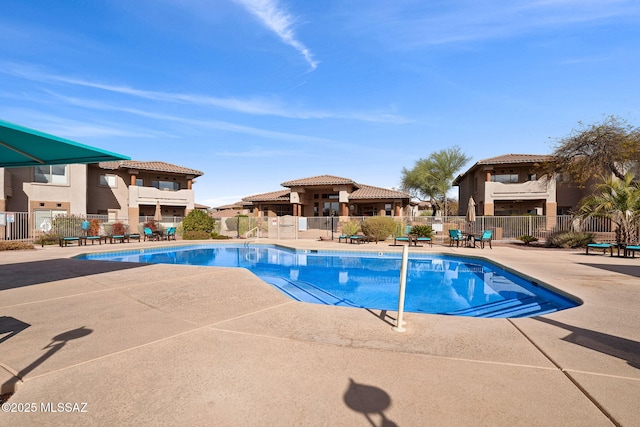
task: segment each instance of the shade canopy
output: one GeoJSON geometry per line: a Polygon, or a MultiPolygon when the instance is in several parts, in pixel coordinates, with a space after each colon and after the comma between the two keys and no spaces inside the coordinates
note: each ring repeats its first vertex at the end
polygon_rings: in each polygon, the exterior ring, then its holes
{"type": "Polygon", "coordinates": [[[70,164],[84,164],[108,161],[131,160],[129,157],[92,147],[5,121],[0,120],[0,167],[19,167],[45,165],[70,164]]]}

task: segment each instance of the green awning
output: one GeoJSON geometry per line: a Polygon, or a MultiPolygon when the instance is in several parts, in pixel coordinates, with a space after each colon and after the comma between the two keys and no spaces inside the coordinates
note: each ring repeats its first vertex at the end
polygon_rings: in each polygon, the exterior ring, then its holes
{"type": "Polygon", "coordinates": [[[64,164],[74,164],[79,163],[84,164],[108,161],[131,160],[129,157],[92,147],[52,135],[1,120],[0,121],[0,167],[17,167],[64,164]]]}

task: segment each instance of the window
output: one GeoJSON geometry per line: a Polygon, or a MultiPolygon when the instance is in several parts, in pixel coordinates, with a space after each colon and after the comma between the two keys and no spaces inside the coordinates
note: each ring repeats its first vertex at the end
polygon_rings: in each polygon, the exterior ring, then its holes
{"type": "Polygon", "coordinates": [[[144,180],[141,178],[136,178],[136,186],[137,186],[141,187],[144,186],[144,180]]]}
{"type": "Polygon", "coordinates": [[[322,194],[322,199],[327,199],[332,200],[339,199],[339,194],[335,193],[331,193],[333,194],[322,194]]]}
{"type": "Polygon", "coordinates": [[[180,190],[180,185],[178,182],[172,181],[167,181],[153,180],[151,186],[157,188],[161,190],[170,191],[176,191],[180,190]]]}
{"type": "Polygon", "coordinates": [[[36,227],[40,230],[44,232],[48,232],[52,230],[53,220],[58,216],[67,216],[67,210],[60,210],[38,209],[33,211],[34,217],[34,222],[36,227]]]}
{"type": "Polygon", "coordinates": [[[34,166],[34,182],[52,184],[68,184],[67,175],[67,165],[44,165],[42,166],[34,166]]]}
{"type": "Polygon", "coordinates": [[[518,183],[518,174],[511,173],[507,173],[505,174],[492,174],[491,177],[491,181],[493,182],[506,183],[518,183]]]}
{"type": "Polygon", "coordinates": [[[323,205],[323,211],[322,216],[334,216],[338,215],[339,202],[324,202],[323,205]]]}
{"type": "Polygon", "coordinates": [[[388,216],[392,216],[392,205],[388,203],[386,203],[385,206],[385,215],[388,216]]]}
{"type": "Polygon", "coordinates": [[[113,188],[117,188],[117,176],[112,174],[101,174],[99,178],[99,185],[102,186],[113,188]]]}
{"type": "Polygon", "coordinates": [[[293,206],[289,205],[277,205],[273,206],[272,211],[278,216],[292,215],[293,213],[293,206]]]}

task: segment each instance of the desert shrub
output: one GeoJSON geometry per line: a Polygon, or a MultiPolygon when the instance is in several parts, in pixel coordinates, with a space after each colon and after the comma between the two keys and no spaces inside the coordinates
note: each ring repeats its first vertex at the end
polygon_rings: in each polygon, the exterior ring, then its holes
{"type": "Polygon", "coordinates": [[[361,225],[362,232],[367,236],[379,241],[384,240],[388,237],[391,236],[395,229],[396,223],[392,217],[376,216],[374,217],[370,217],[364,220],[361,225]]]}
{"type": "Polygon", "coordinates": [[[354,220],[350,220],[341,224],[342,235],[349,236],[356,235],[360,230],[360,224],[358,221],[354,220]]]}
{"type": "MultiPolygon", "coordinates": [[[[214,230],[215,226],[215,220],[205,212],[200,210],[193,210],[184,218],[181,224],[181,228],[183,233],[183,239],[186,233],[196,231],[202,231],[208,235],[214,230]]],[[[206,239],[209,237],[203,237],[206,239]]]]}
{"type": "Polygon", "coordinates": [[[56,215],[51,221],[52,226],[51,231],[52,234],[56,234],[62,236],[78,236],[83,234],[82,227],[82,222],[86,220],[82,217],[74,215],[64,216],[66,215],[56,215]]]}
{"type": "Polygon", "coordinates": [[[431,238],[433,234],[433,230],[431,226],[429,225],[423,225],[420,224],[412,226],[411,230],[409,234],[414,235],[418,237],[427,237],[431,238]]]}
{"type": "Polygon", "coordinates": [[[215,231],[211,233],[211,238],[217,240],[221,240],[230,239],[231,237],[224,235],[219,234],[219,233],[215,231]]]}
{"type": "Polygon", "coordinates": [[[238,234],[242,236],[249,231],[261,225],[258,224],[257,218],[246,215],[237,215],[233,217],[226,218],[225,223],[228,231],[237,231],[237,235],[238,234]]]}
{"type": "Polygon", "coordinates": [[[584,247],[588,244],[593,242],[594,236],[592,233],[569,231],[562,231],[551,234],[547,239],[547,246],[551,247],[568,248],[575,248],[584,247]]]}
{"type": "Polygon", "coordinates": [[[201,230],[191,230],[187,231],[184,231],[181,237],[185,240],[206,240],[210,238],[211,237],[211,233],[201,230]]]}
{"type": "Polygon", "coordinates": [[[90,236],[98,236],[99,234],[100,227],[101,223],[101,221],[97,219],[93,219],[89,221],[90,223],[89,228],[86,233],[90,236]]]}
{"type": "Polygon", "coordinates": [[[399,222],[395,221],[394,229],[392,233],[392,237],[404,236],[406,232],[406,223],[403,221],[399,222]]]}
{"type": "Polygon", "coordinates": [[[525,245],[529,245],[530,243],[535,242],[539,240],[538,238],[530,235],[523,235],[519,237],[518,236],[518,240],[522,241],[525,245]]]}
{"type": "MultiPolygon", "coordinates": [[[[26,250],[35,249],[34,245],[30,243],[18,241],[0,241],[0,251],[17,250],[26,250]]],[[[56,238],[56,244],[58,241],[56,238]]]]}
{"type": "Polygon", "coordinates": [[[143,229],[146,228],[148,228],[152,230],[153,231],[158,231],[159,229],[159,225],[157,221],[153,219],[150,220],[142,224],[143,229]]]}
{"type": "Polygon", "coordinates": [[[112,225],[112,235],[116,236],[123,235],[127,233],[128,227],[124,224],[123,223],[118,221],[112,225]]]}
{"type": "Polygon", "coordinates": [[[48,234],[43,234],[36,239],[34,240],[34,244],[37,244],[42,246],[47,245],[51,245],[58,244],[59,240],[62,236],[58,235],[54,233],[46,233],[48,234]]]}

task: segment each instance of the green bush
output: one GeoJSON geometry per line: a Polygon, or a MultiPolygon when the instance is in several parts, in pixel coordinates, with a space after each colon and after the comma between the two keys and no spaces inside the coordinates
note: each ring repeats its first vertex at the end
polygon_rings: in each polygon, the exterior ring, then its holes
{"type": "Polygon", "coordinates": [[[208,235],[214,231],[215,227],[215,220],[205,212],[200,210],[193,210],[184,218],[181,224],[181,228],[183,235],[183,239],[185,235],[190,232],[203,232],[208,235]]]}
{"type": "Polygon", "coordinates": [[[414,235],[418,237],[427,237],[431,238],[433,235],[433,230],[431,226],[429,225],[423,225],[420,224],[412,226],[411,230],[409,234],[414,235]]]}
{"type": "Polygon", "coordinates": [[[396,226],[396,222],[392,217],[377,216],[373,217],[369,217],[363,221],[361,227],[362,231],[365,235],[374,239],[374,240],[381,241],[386,239],[393,234],[396,226]]]}
{"type": "Polygon", "coordinates": [[[519,237],[518,236],[518,240],[522,241],[525,245],[529,245],[530,243],[535,242],[539,240],[538,238],[530,235],[523,235],[519,237]]]}
{"type": "Polygon", "coordinates": [[[354,220],[350,220],[341,224],[342,235],[348,236],[352,236],[357,234],[360,230],[360,225],[358,221],[354,220]]]}
{"type": "Polygon", "coordinates": [[[591,233],[568,231],[560,231],[550,235],[547,240],[547,246],[551,247],[568,248],[575,248],[584,247],[588,244],[593,242],[595,236],[591,233]]]}
{"type": "Polygon", "coordinates": [[[184,231],[181,237],[185,240],[207,240],[211,237],[211,233],[205,232],[207,231],[197,230],[192,230],[188,231],[184,231]]]}

